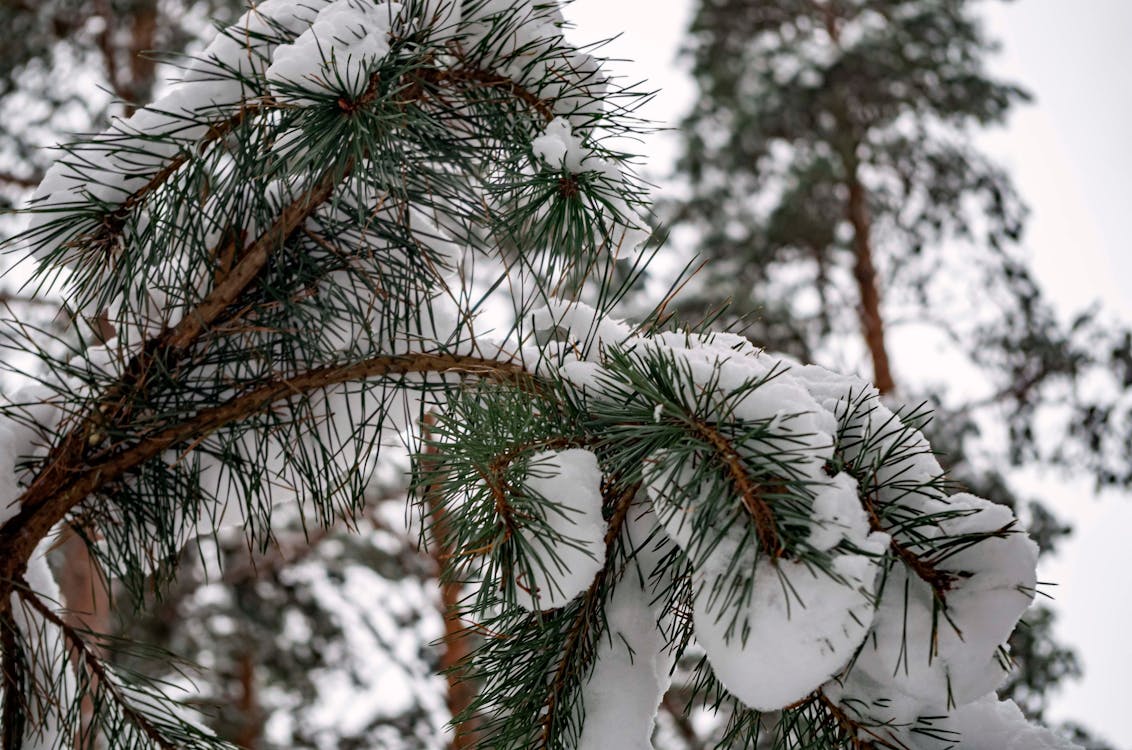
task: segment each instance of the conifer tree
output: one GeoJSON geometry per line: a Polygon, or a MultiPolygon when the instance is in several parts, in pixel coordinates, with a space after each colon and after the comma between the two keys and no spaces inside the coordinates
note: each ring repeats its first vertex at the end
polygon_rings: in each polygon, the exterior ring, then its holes
{"type": "Polygon", "coordinates": [[[644,96],[605,78],[598,58],[565,42],[556,4],[492,1],[266,0],[220,32],[169,91],[97,136],[73,144],[47,173],[30,205],[28,228],[10,244],[35,264],[35,288],[63,287],[81,314],[104,315],[115,336],[106,342],[60,340],[10,320],[7,346],[40,359],[33,383],[0,404],[0,674],[0,747],[225,747],[161,682],[104,660],[105,638],[66,622],[46,556],[63,527],[80,535],[108,573],[142,603],[173,585],[184,545],[238,528],[260,550],[294,518],[308,534],[363,514],[366,494],[387,455],[404,450],[413,459],[413,497],[427,540],[445,550],[441,581],[463,593],[450,604],[476,646],[453,670],[476,694],[454,725],[485,747],[648,748],[674,660],[700,648],[697,690],[730,721],[722,746],[829,747],[1073,747],[991,693],[1007,670],[1006,638],[1034,596],[1036,550],[1008,509],[952,488],[920,430],[924,414],[891,412],[867,382],[759,350],[737,336],[678,327],[658,311],[633,325],[616,320],[618,306],[644,267],[646,195],[621,144],[642,126],[632,111],[644,96]]]}
{"type": "MultiPolygon", "coordinates": [[[[1127,486],[1128,468],[1119,448],[1128,428],[1126,332],[1105,327],[1095,310],[1063,325],[1036,283],[1017,247],[1027,213],[1007,174],[973,146],[976,129],[1002,123],[1013,106],[1029,98],[1017,85],[998,80],[986,69],[995,45],[983,32],[976,0],[757,0],[699,0],[688,46],[699,95],[682,129],[684,146],[678,171],[691,188],[687,199],[670,205],[671,217],[711,262],[683,299],[684,313],[707,313],[731,296],[728,313],[755,343],[807,359],[861,366],[882,393],[911,404],[925,398],[937,403],[935,418],[926,431],[953,479],[984,497],[1027,512],[1031,533],[1046,553],[1069,529],[1040,504],[1019,498],[1004,475],[1005,463],[1061,465],[1076,471],[1090,466],[1098,485],[1127,486]],[[944,400],[919,384],[899,381],[889,333],[894,321],[915,326],[925,340],[947,342],[956,368],[979,373],[981,397],[944,400]],[[998,459],[986,457],[987,425],[1005,425],[998,459]],[[1104,386],[1079,389],[1087,380],[1104,386]]],[[[1038,606],[1012,641],[1017,670],[1003,691],[1040,719],[1052,689],[1080,672],[1074,654],[1051,637],[1052,611],[1038,606]]]]}

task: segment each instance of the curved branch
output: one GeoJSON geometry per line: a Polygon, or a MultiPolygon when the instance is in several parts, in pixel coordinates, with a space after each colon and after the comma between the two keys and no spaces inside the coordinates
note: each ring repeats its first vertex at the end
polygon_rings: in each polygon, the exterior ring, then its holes
{"type": "Polygon", "coordinates": [[[881,522],[871,497],[865,496],[862,503],[867,514],[871,531],[884,533],[890,537],[889,547],[897,558],[920,579],[932,589],[933,595],[941,605],[946,605],[946,594],[961,576],[957,573],[940,568],[933,562],[920,556],[897,540],[893,534],[881,522]]]}
{"type": "MultiPolygon", "coordinates": [[[[80,502],[171,447],[190,439],[198,440],[230,424],[264,411],[272,404],[337,384],[374,378],[402,377],[411,374],[461,374],[522,383],[532,378],[519,364],[470,356],[434,354],[380,356],[351,364],[318,368],[293,377],[265,383],[232,398],[220,405],[202,410],[192,417],[173,426],[141,437],[132,445],[94,460],[86,460],[82,454],[63,453],[54,457],[19,499],[20,512],[0,528],[0,547],[5,551],[0,566],[0,612],[7,608],[6,601],[13,588],[13,581],[23,574],[28,560],[39,541],[80,502]]],[[[65,442],[79,440],[73,430],[65,442]]]]}
{"type": "MultiPolygon", "coordinates": [[[[0,548],[7,552],[0,566],[0,612],[11,606],[6,598],[39,540],[81,500],[182,439],[215,430],[272,402],[300,392],[350,380],[400,374],[455,371],[498,376],[503,369],[512,380],[522,371],[519,366],[469,357],[423,356],[380,357],[352,365],[321,368],[291,379],[255,389],[223,405],[201,412],[189,422],[143,438],[129,450],[92,464],[88,459],[89,446],[106,425],[127,425],[129,392],[145,382],[152,367],[170,368],[235,301],[265,266],[272,252],[297,230],[318,206],[329,199],[338,183],[353,170],[353,161],[331,167],[280,213],[274,223],[241,253],[240,260],[199,304],[175,326],[147,343],[128,363],[121,378],[56,446],[19,500],[20,512],[0,528],[0,548]]],[[[111,239],[127,213],[172,175],[190,157],[185,152],[175,157],[144,186],[127,198],[93,234],[75,241],[94,244],[111,239]]],[[[209,129],[205,142],[220,138],[266,104],[248,104],[231,117],[209,129]]],[[[512,81],[493,76],[479,82],[502,88],[546,116],[546,106],[512,81]]],[[[448,80],[465,81],[487,73],[475,70],[473,74],[451,76],[448,80]]]]}
{"type": "MultiPolygon", "coordinates": [[[[148,342],[130,361],[119,379],[53,448],[40,471],[20,498],[21,511],[0,528],[0,548],[7,552],[0,570],[0,611],[8,607],[7,597],[15,577],[22,574],[34,547],[69,510],[86,496],[113,479],[93,474],[87,455],[90,447],[106,425],[126,425],[129,418],[129,393],[145,381],[152,368],[169,368],[239,296],[266,264],[272,252],[305,221],[318,206],[329,198],[335,186],[351,169],[352,161],[342,166],[335,165],[326,170],[310,188],[285,207],[273,224],[245,250],[239,262],[225,278],[221,279],[203,301],[174,327],[148,342]]],[[[128,464],[114,476],[119,476],[137,464],[128,464]]]]}

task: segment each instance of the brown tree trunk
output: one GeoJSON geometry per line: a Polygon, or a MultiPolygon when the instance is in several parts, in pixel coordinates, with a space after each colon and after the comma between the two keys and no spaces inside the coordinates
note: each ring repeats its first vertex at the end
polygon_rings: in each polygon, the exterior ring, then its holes
{"type": "Polygon", "coordinates": [[[236,698],[236,704],[242,724],[233,742],[239,747],[252,750],[258,746],[262,725],[262,719],[257,694],[254,656],[249,650],[240,655],[237,667],[237,674],[240,690],[236,698]]]}
{"type": "MultiPolygon", "coordinates": [[[[125,88],[131,104],[143,104],[150,96],[154,81],[156,66],[154,58],[149,55],[155,49],[158,26],[158,12],[155,0],[148,0],[136,4],[131,26],[131,37],[129,63],[130,80],[125,88]]],[[[128,106],[126,115],[132,114],[133,106],[128,106]]]]}
{"type": "Polygon", "coordinates": [[[871,220],[868,208],[868,194],[861,182],[855,163],[847,166],[848,176],[848,217],[853,229],[854,276],[858,287],[859,297],[858,313],[863,335],[872,360],[875,385],[881,394],[891,393],[895,387],[887,353],[883,320],[880,310],[880,299],[871,245],[871,220]]]}
{"type": "MultiPolygon", "coordinates": [[[[59,552],[62,563],[58,572],[58,581],[65,608],[63,619],[70,626],[99,633],[110,633],[110,603],[105,578],[82,538],[68,527],[64,532],[64,540],[60,545],[59,552]]],[[[75,748],[87,747],[91,740],[90,735],[94,708],[90,693],[83,697],[81,708],[81,729],[76,733],[75,748]]],[[[97,644],[92,644],[91,649],[97,651],[97,644]]]]}

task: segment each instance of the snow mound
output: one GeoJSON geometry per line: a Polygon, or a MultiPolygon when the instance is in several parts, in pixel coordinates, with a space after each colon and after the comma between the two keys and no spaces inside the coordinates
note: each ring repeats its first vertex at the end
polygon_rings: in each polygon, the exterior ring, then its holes
{"type": "Polygon", "coordinates": [[[752,594],[744,607],[724,607],[713,600],[712,593],[723,574],[702,582],[693,607],[696,639],[705,650],[717,678],[736,697],[751,708],[767,711],[780,709],[808,696],[846,666],[868,631],[874,609],[871,594],[878,567],[874,560],[860,555],[840,555],[833,560],[835,577],[795,562],[779,561],[777,566],[764,557],[757,563],[752,594]]]}
{"type": "MultiPolygon", "coordinates": [[[[402,10],[399,3],[375,3],[370,0],[336,0],[321,11],[312,25],[290,44],[278,46],[266,73],[274,94],[289,99],[294,98],[293,92],[285,83],[316,93],[338,93],[354,97],[362,95],[367,87],[372,66],[389,53],[389,29],[402,10]]],[[[315,101],[299,96],[298,103],[311,103],[315,101]]]]}
{"type": "Polygon", "coordinates": [[[1080,750],[1079,746],[1046,728],[1030,723],[1013,701],[1000,701],[992,693],[960,708],[949,717],[947,728],[961,735],[963,750],[1080,750]]]}
{"type": "Polygon", "coordinates": [[[655,516],[646,506],[634,506],[629,512],[624,531],[637,552],[624,571],[605,607],[606,630],[599,644],[593,670],[581,689],[586,716],[578,746],[578,750],[652,750],[651,738],[659,704],[670,683],[674,656],[668,648],[661,621],[664,615],[655,599],[656,582],[652,577],[658,561],[670,544],[661,538],[658,545],[655,516]]]}
{"type": "Polygon", "coordinates": [[[556,609],[565,605],[588,588],[596,575],[604,567],[606,523],[602,515],[601,471],[594,453],[581,449],[569,449],[557,452],[542,452],[532,456],[525,486],[528,491],[544,499],[545,527],[519,527],[520,547],[526,551],[525,559],[530,562],[530,570],[518,573],[515,580],[516,602],[529,611],[556,609]]]}
{"type": "Polygon", "coordinates": [[[968,535],[979,542],[960,549],[936,567],[955,576],[941,611],[930,586],[902,565],[889,572],[870,636],[842,686],[831,686],[828,692],[841,703],[883,696],[890,702],[882,709],[874,704],[872,718],[880,721],[907,722],[931,712],[932,707],[965,704],[995,690],[1009,670],[999,652],[1034,595],[1037,548],[1024,534],[1012,529],[1002,538],[987,536],[1007,529],[1014,521],[1009,509],[969,495],[956,495],[949,499],[952,509],[970,513],[941,523],[947,535],[968,535]]]}

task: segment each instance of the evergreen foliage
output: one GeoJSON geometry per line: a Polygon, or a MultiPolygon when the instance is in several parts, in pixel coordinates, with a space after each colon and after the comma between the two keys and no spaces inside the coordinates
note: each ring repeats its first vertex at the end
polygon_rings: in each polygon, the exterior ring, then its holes
{"type": "Polygon", "coordinates": [[[207,567],[236,529],[260,553],[283,533],[358,524],[367,512],[367,494],[389,457],[411,456],[414,500],[424,539],[442,550],[441,583],[459,592],[446,615],[464,625],[475,648],[450,669],[477,693],[454,723],[482,747],[646,748],[676,660],[699,649],[696,689],[731,721],[722,747],[770,742],[774,748],[1001,747],[1005,738],[1039,749],[1073,747],[989,694],[1008,669],[1002,643],[1034,596],[1036,550],[1007,509],[953,490],[921,432],[923,413],[892,413],[865,382],[762,352],[740,337],[678,327],[657,310],[633,327],[613,317],[644,269],[645,191],[622,144],[644,126],[632,114],[645,95],[606,79],[599,59],[565,41],[556,4],[499,1],[266,0],[223,29],[199,55],[184,60],[182,82],[104,132],[66,147],[27,208],[28,226],[8,246],[34,263],[32,289],[64,288],[82,318],[105,321],[114,337],[73,339],[10,320],[6,347],[38,358],[40,368],[16,373],[35,381],[0,404],[0,559],[1,747],[231,748],[149,673],[146,653],[104,659],[116,644],[65,621],[46,555],[63,528],[76,533],[137,606],[154,607],[191,568],[177,565],[189,543],[207,567]]]}

